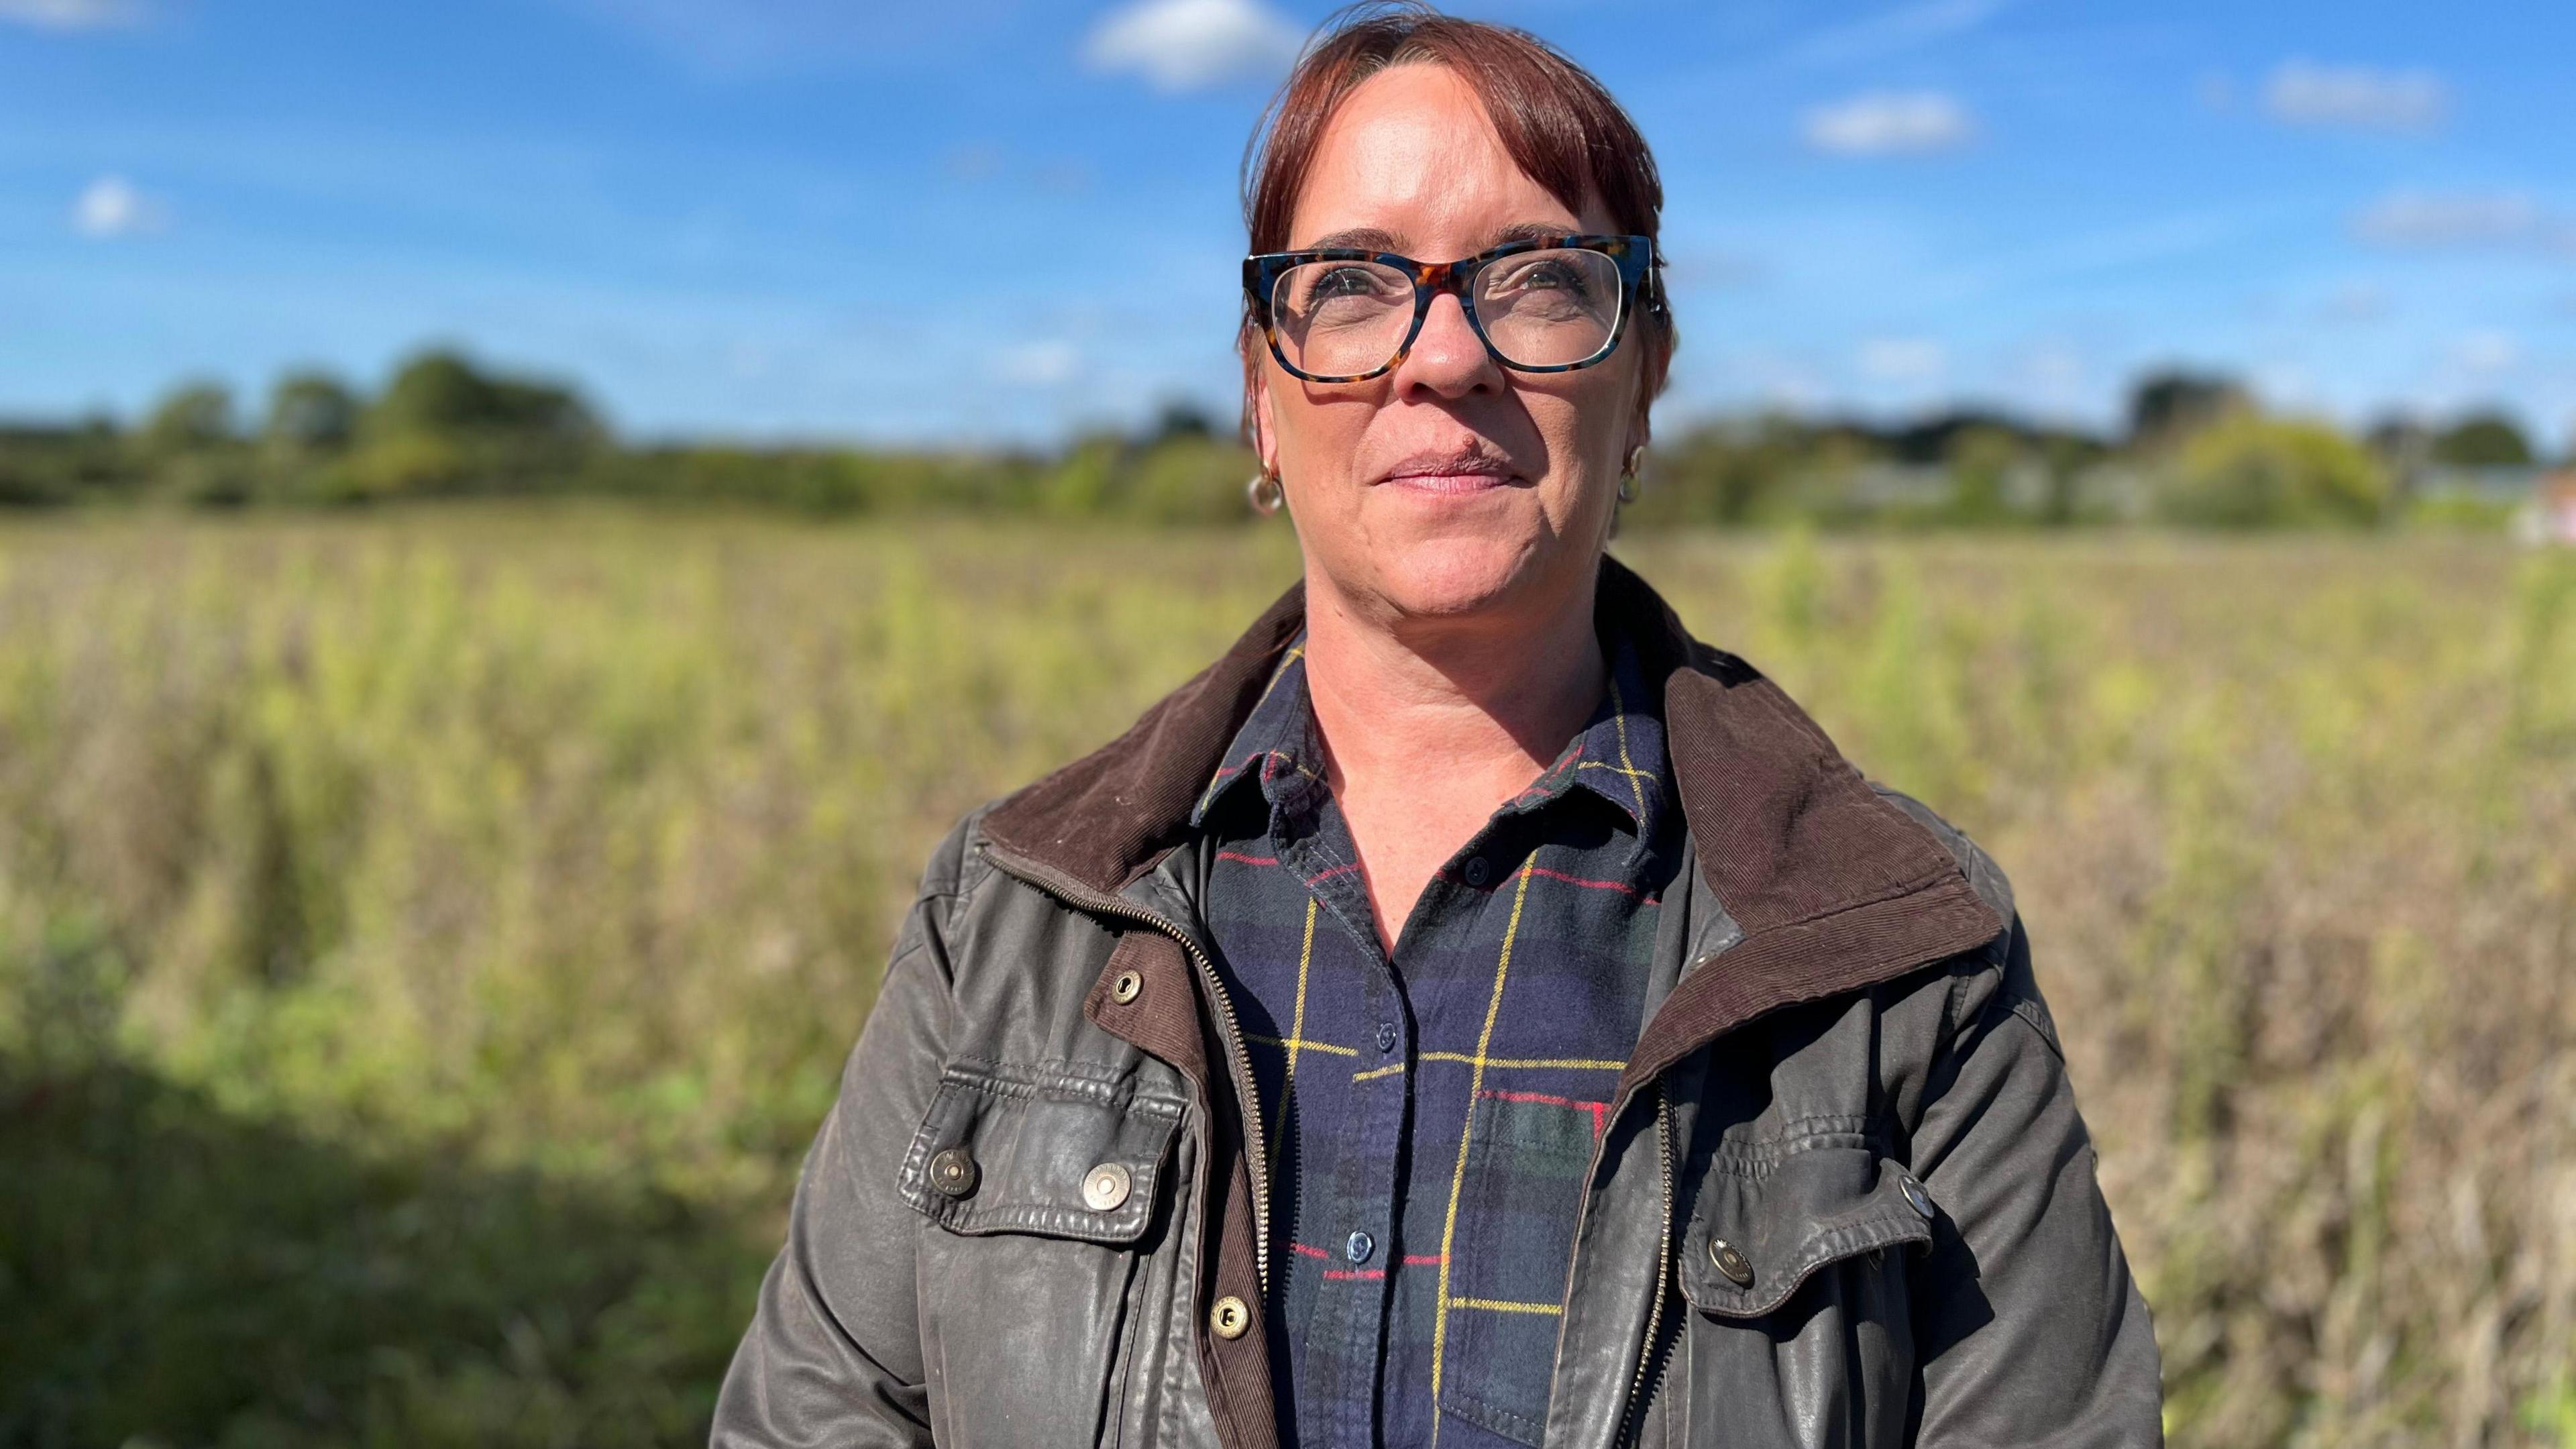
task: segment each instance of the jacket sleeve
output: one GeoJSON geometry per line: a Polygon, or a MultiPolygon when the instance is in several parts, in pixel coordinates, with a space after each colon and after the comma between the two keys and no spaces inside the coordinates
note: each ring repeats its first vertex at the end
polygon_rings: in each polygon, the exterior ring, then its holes
{"type": "Polygon", "coordinates": [[[2096,1159],[2070,1087],[2056,1035],[2034,980],[2025,933],[2015,916],[2000,969],[1962,977],[1951,1048],[1933,1072],[1913,1146],[1914,1167],[1938,1207],[1932,1249],[1918,1261],[1913,1299],[1922,1396],[1917,1444],[1924,1446],[2129,1446],[2161,1443],[2160,1366],[2149,1313],[2134,1283],[2095,1175],[2096,1159]]]}
{"type": "Polygon", "coordinates": [[[950,964],[943,927],[955,888],[963,825],[940,847],[899,935],[877,999],[845,1068],[838,1095],[805,1159],[793,1200],[785,1244],[764,1277],[754,1315],[721,1388],[710,1441],[714,1449],[771,1449],[775,1446],[927,1446],[933,1443],[917,1306],[915,1214],[896,1193],[899,1165],[937,1087],[950,1028],[950,964]]]}

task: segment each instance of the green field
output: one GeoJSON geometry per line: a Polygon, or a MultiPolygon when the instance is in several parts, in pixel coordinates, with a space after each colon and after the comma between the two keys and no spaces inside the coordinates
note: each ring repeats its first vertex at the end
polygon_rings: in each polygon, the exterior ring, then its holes
{"type": "MultiPolygon", "coordinates": [[[[1285,528],[1163,532],[957,523],[823,527],[748,516],[525,506],[280,517],[76,514],[0,527],[0,1444],[616,1444],[702,1440],[704,1417],[921,858],[961,810],[1093,745],[1216,652],[1296,571],[1285,528]]],[[[2178,1444],[2576,1443],[2576,635],[2576,564],[2469,537],[1655,537],[1619,544],[1701,633],[1770,669],[1872,774],[1920,795],[1980,838],[2014,876],[2119,1221],[2157,1315],[2178,1444]]]]}

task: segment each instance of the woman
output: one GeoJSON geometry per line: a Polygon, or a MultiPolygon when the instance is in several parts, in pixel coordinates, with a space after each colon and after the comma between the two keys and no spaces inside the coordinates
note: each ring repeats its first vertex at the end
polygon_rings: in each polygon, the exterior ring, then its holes
{"type": "Polygon", "coordinates": [[[1692,641],[1650,588],[1603,553],[1675,341],[1654,252],[1661,189],[1642,138],[1596,81],[1527,35],[1408,8],[1350,16],[1305,53],[1249,166],[1244,360],[1257,503],[1286,502],[1305,575],[1229,652],[1100,751],[967,818],[937,853],[798,1190],[791,1226],[717,1410],[717,1444],[2115,1444],[2158,1439],[2158,1366],[2001,873],[1926,809],[1866,784],[1794,705],[1745,663],[1692,641]]]}

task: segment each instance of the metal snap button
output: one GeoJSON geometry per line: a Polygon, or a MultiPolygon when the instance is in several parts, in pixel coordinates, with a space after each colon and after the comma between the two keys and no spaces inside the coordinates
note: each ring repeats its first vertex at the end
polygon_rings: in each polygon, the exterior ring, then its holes
{"type": "Polygon", "coordinates": [[[1464,878],[1471,887],[1482,887],[1488,883],[1492,869],[1482,856],[1470,858],[1464,868],[1464,878]]]}
{"type": "Polygon", "coordinates": [[[1738,1287],[1750,1287],[1754,1277],[1754,1271],[1748,1259],[1736,1247],[1722,1239],[1711,1238],[1708,1251],[1712,1262],[1721,1273],[1738,1287]]]}
{"type": "Polygon", "coordinates": [[[962,1198],[974,1192],[980,1177],[980,1170],[970,1151],[962,1146],[954,1146],[934,1154],[928,1163],[928,1180],[935,1190],[953,1198],[962,1198]]]}
{"type": "Polygon", "coordinates": [[[1240,1338],[1247,1332],[1251,1322],[1251,1316],[1245,1301],[1238,1296],[1228,1295],[1218,1299],[1213,1306],[1210,1315],[1210,1324],[1213,1331],[1219,1338],[1231,1341],[1240,1338]]]}
{"type": "Polygon", "coordinates": [[[1131,1172],[1123,1163],[1110,1162],[1097,1165],[1084,1177],[1083,1194],[1086,1205],[1095,1211],[1104,1212],[1116,1209],[1128,1200],[1132,1186],[1131,1172]]]}
{"type": "Polygon", "coordinates": [[[1141,994],[1143,981],[1141,974],[1132,968],[1120,972],[1113,979],[1109,993],[1113,1002],[1122,1005],[1133,1003],[1141,994]]]}
{"type": "Polygon", "coordinates": [[[1935,1208],[1926,1188],[1913,1176],[1905,1175],[1900,1178],[1900,1190],[1907,1203],[1919,1215],[1928,1222],[1935,1217],[1935,1208]]]}
{"type": "Polygon", "coordinates": [[[1365,1231],[1354,1231],[1348,1235],[1345,1246],[1347,1260],[1355,1264],[1366,1263],[1372,1255],[1375,1246],[1373,1237],[1365,1231]]]}
{"type": "Polygon", "coordinates": [[[1379,1023],[1376,1039],[1380,1052],[1391,1052],[1395,1049],[1399,1039],[1399,1029],[1393,1021],[1379,1023]]]}

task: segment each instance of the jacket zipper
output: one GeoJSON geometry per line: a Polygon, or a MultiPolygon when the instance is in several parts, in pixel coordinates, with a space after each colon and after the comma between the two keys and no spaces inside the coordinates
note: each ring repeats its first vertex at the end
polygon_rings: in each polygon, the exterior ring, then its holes
{"type": "Polygon", "coordinates": [[[1112,895],[1097,892],[1033,862],[1013,858],[984,843],[978,848],[998,868],[1079,908],[1145,925],[1173,939],[1185,950],[1217,1005],[1229,1073],[1243,1105],[1256,1244],[1256,1273],[1262,1295],[1267,1296],[1269,1253],[1269,1189],[1266,1145],[1261,1124],[1258,1097],[1236,1011],[1223,981],[1192,935],[1178,923],[1112,895]]]}
{"type": "MultiPolygon", "coordinates": [[[[1661,1185],[1657,1271],[1648,1320],[1638,1360],[1612,1445],[1635,1443],[1642,1430],[1643,1400],[1655,1362],[1666,1298],[1666,1284],[1673,1274],[1671,1261],[1674,1176],[1669,1098],[1659,1077],[1649,1088],[1655,1094],[1658,1161],[1661,1185]]],[[[1611,1136],[1605,1131],[1596,1141],[1585,1179],[1588,1184],[1597,1173],[1611,1136]]],[[[1622,1097],[1612,1104],[1611,1121],[1623,1118],[1634,1098],[1622,1097]]],[[[1573,1292],[1572,1273],[1579,1264],[1569,1264],[1568,1303],[1573,1292]]],[[[1575,1230],[1578,1244],[1584,1234],[1581,1217],[1575,1230]]],[[[1582,1215],[1588,1217],[1591,1205],[1589,1192],[1582,1215]]]]}
{"type": "Polygon", "coordinates": [[[1658,1160],[1663,1184],[1659,1209],[1658,1265],[1650,1313],[1629,1395],[1630,1432],[1621,1437],[1635,1443],[1641,1439],[1649,1380],[1657,1361],[1660,1327],[1665,1308],[1667,1280],[1671,1277],[1672,1215],[1674,1192],[1669,1098],[1659,1079],[1653,1088],[1656,1094],[1658,1160]]]}

